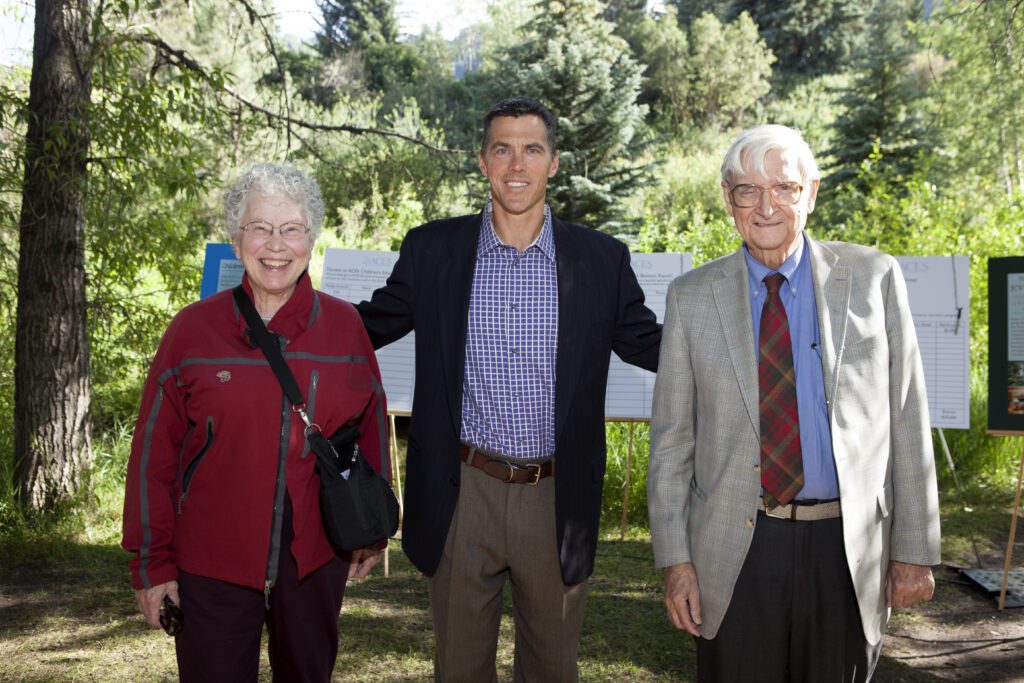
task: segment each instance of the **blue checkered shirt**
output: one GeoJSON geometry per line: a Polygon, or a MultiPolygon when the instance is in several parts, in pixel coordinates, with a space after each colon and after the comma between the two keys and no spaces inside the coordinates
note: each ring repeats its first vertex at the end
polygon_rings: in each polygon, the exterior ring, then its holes
{"type": "Polygon", "coordinates": [[[484,210],[477,250],[468,317],[461,428],[461,441],[482,449],[514,458],[534,458],[554,455],[555,378],[558,323],[558,296],[555,252],[550,209],[545,205],[544,224],[538,238],[522,253],[500,241],[491,224],[491,206],[489,202],[484,210]]]}

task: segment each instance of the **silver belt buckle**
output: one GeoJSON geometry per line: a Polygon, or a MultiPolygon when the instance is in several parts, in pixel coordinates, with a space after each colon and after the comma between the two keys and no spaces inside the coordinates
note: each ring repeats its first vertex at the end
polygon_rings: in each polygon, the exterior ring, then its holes
{"type": "Polygon", "coordinates": [[[774,518],[787,520],[791,519],[790,515],[780,513],[775,511],[790,507],[788,506],[782,506],[768,507],[767,502],[766,504],[763,499],[761,501],[763,510],[767,516],[774,518]]]}

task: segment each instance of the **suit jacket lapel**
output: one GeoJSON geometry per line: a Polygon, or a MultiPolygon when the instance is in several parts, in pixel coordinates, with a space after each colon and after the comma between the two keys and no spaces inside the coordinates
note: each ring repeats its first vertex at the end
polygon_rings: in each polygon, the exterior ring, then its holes
{"type": "Polygon", "coordinates": [[[557,335],[555,432],[556,444],[564,426],[580,375],[582,354],[577,351],[580,347],[578,316],[580,305],[580,281],[579,254],[572,235],[562,221],[552,217],[552,226],[555,245],[558,285],[558,331],[557,335]]]}
{"type": "Polygon", "coordinates": [[[447,253],[443,254],[438,265],[437,280],[439,284],[437,300],[441,350],[445,386],[452,428],[458,434],[461,429],[461,415],[467,327],[473,273],[482,217],[482,213],[471,217],[450,233],[447,246],[447,253]]]}
{"type": "Polygon", "coordinates": [[[830,421],[832,416],[841,359],[841,354],[846,334],[852,282],[852,268],[840,264],[838,255],[822,243],[817,242],[805,236],[811,258],[812,276],[817,310],[826,396],[830,421]]]}
{"type": "Polygon", "coordinates": [[[739,384],[743,400],[755,431],[759,433],[759,394],[756,357],[754,351],[754,345],[747,269],[741,248],[721,264],[721,278],[713,284],[713,291],[728,350],[739,384]]]}

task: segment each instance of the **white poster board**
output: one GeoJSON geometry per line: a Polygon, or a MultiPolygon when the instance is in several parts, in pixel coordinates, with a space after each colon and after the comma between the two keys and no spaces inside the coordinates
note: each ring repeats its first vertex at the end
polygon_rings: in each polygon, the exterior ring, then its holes
{"type": "MultiPolygon", "coordinates": [[[[612,353],[609,371],[605,405],[606,420],[650,419],[655,379],[656,374],[625,363],[612,353]]],[[[631,265],[644,292],[646,305],[655,313],[659,322],[663,323],[668,287],[672,280],[692,268],[692,256],[688,253],[643,253],[631,255],[631,265]]]]}
{"type": "MultiPolygon", "coordinates": [[[[967,256],[947,257],[897,257],[906,280],[910,304],[923,360],[932,427],[967,429],[969,425],[969,278],[967,256]]],[[[384,285],[398,257],[397,252],[326,249],[321,290],[354,303],[370,298],[374,290],[384,285]]],[[[650,419],[655,374],[624,363],[612,353],[605,407],[606,419],[650,419]]],[[[645,294],[646,304],[663,323],[668,284],[676,277],[692,269],[691,254],[632,254],[632,267],[645,294]]],[[[414,333],[380,350],[377,354],[390,411],[411,412],[414,381],[414,333]]],[[[1012,358],[1024,361],[1024,295],[1010,298],[1009,348],[1012,358]]],[[[216,282],[217,291],[236,285],[241,280],[242,264],[233,258],[213,259],[208,256],[206,267],[214,271],[203,276],[216,282]]],[[[1019,276],[1009,284],[1024,288],[1024,276],[1019,276]]]]}
{"type": "MultiPolygon", "coordinates": [[[[384,285],[398,258],[398,252],[367,251],[331,248],[325,250],[321,290],[331,295],[348,301],[354,304],[370,299],[374,290],[384,285]]],[[[411,412],[415,374],[415,349],[414,332],[397,341],[376,351],[377,358],[387,399],[388,410],[392,412],[411,412]]]]}
{"type": "Polygon", "coordinates": [[[969,429],[969,259],[965,256],[897,257],[906,281],[910,305],[923,361],[931,424],[935,428],[969,429]]]}
{"type": "MultiPolygon", "coordinates": [[[[380,252],[340,249],[326,249],[321,290],[354,303],[370,298],[374,290],[384,285],[398,256],[397,252],[380,252]]],[[[655,374],[624,363],[612,354],[606,398],[606,419],[649,419],[655,374]]],[[[376,351],[390,411],[411,411],[415,369],[414,335],[410,334],[399,341],[376,351]]],[[[647,305],[663,320],[668,284],[677,276],[691,268],[692,260],[690,254],[640,254],[632,256],[632,266],[645,293],[647,305]]]]}

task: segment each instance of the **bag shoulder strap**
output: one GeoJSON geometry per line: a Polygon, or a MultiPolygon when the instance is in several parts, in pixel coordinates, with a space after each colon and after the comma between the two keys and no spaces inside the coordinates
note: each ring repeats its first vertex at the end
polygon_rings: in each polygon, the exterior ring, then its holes
{"type": "Polygon", "coordinates": [[[259,315],[253,303],[240,284],[233,289],[234,299],[249,327],[250,334],[267,359],[270,366],[289,401],[294,406],[304,405],[304,400],[294,376],[283,357],[277,336],[270,332],[259,315]]]}
{"type": "MultiPolygon", "coordinates": [[[[304,435],[316,456],[321,476],[328,476],[334,479],[343,478],[340,459],[334,446],[321,432],[319,426],[312,423],[305,410],[305,403],[294,376],[284,358],[278,340],[279,338],[268,330],[242,286],[239,285],[233,289],[233,297],[248,325],[251,336],[266,357],[271,368],[279,382],[294,411],[298,413],[306,426],[304,435]]],[[[356,452],[353,450],[352,461],[356,462],[356,452]]]]}

